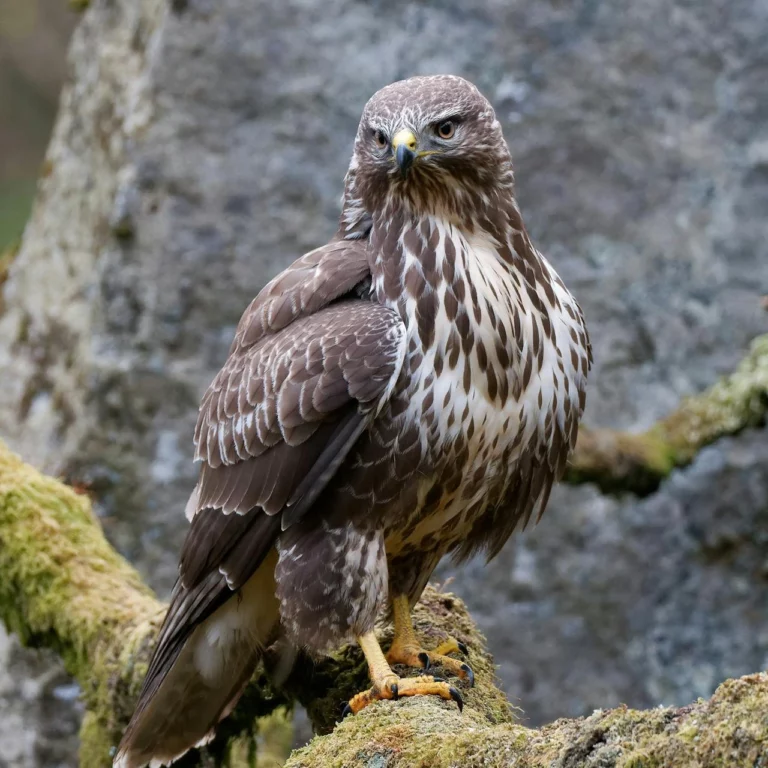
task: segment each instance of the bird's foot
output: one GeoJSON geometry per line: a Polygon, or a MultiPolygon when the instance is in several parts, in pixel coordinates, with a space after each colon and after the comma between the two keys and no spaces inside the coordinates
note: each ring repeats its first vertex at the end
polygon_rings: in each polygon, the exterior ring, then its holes
{"type": "Polygon", "coordinates": [[[344,708],[342,717],[357,713],[374,701],[383,700],[395,700],[402,697],[425,695],[437,695],[444,699],[456,701],[460,711],[463,709],[463,700],[458,690],[439,678],[427,675],[409,678],[401,678],[393,674],[389,674],[375,681],[371,688],[355,695],[344,708]]]}
{"type": "Polygon", "coordinates": [[[449,653],[460,653],[464,655],[468,655],[468,650],[464,644],[451,637],[432,651],[427,651],[414,642],[402,642],[395,640],[386,656],[387,661],[391,664],[402,664],[408,666],[427,670],[434,666],[439,666],[468,683],[471,688],[474,684],[474,674],[471,668],[467,663],[448,656],[449,653]]]}

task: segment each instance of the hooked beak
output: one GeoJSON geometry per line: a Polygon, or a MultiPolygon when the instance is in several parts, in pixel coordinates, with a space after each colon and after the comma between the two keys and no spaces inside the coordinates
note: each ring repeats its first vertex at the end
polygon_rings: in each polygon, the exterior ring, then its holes
{"type": "Polygon", "coordinates": [[[411,131],[405,129],[400,131],[393,137],[392,144],[397,165],[404,180],[416,157],[417,139],[411,131]]]}

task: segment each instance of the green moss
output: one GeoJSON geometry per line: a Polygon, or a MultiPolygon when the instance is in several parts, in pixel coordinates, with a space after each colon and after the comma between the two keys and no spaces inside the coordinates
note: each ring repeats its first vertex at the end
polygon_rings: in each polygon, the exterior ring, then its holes
{"type": "Polygon", "coordinates": [[[625,433],[606,429],[593,431],[583,428],[580,436],[576,452],[565,479],[572,484],[590,482],[595,483],[606,493],[629,490],[644,496],[652,493],[677,465],[678,459],[674,448],[667,440],[663,429],[657,427],[645,433],[637,434],[625,433]]]}
{"type": "Polygon", "coordinates": [[[678,730],[677,736],[681,739],[690,743],[693,743],[699,736],[700,731],[698,727],[694,725],[689,725],[678,730]]]}
{"type": "Polygon", "coordinates": [[[86,711],[79,733],[80,740],[79,751],[79,762],[81,766],[90,766],[97,767],[110,765],[114,743],[114,737],[110,730],[93,712],[86,711]]]}
{"type": "Polygon", "coordinates": [[[342,723],[332,734],[314,739],[308,746],[292,755],[285,768],[366,768],[383,765],[389,768],[447,768],[451,767],[490,768],[513,765],[523,768],[578,768],[595,765],[604,768],[698,768],[704,765],[716,768],[753,768],[768,751],[768,674],[760,674],[724,683],[710,700],[679,709],[632,710],[624,707],[598,712],[587,718],[557,721],[536,731],[511,723],[492,725],[468,707],[462,716],[440,702],[427,698],[376,704],[342,723]]]}
{"type": "Polygon", "coordinates": [[[80,681],[88,713],[83,725],[83,765],[105,765],[103,759],[90,763],[92,755],[103,753],[106,741],[114,742],[125,719],[119,718],[130,705],[116,706],[122,692],[136,687],[141,669],[134,669],[126,660],[139,647],[145,657],[163,608],[131,567],[106,542],[85,496],[24,464],[0,443],[0,618],[26,645],[51,647],[61,655],[68,671],[80,681]]]}
{"type": "Polygon", "coordinates": [[[73,675],[92,671],[92,657],[101,639],[110,636],[110,629],[129,626],[137,619],[159,609],[159,605],[131,567],[108,545],[91,511],[89,501],[55,480],[41,476],[4,449],[0,453],[0,569],[0,617],[17,631],[27,644],[54,647],[63,657],[73,675]]]}
{"type": "Polygon", "coordinates": [[[644,752],[641,751],[627,756],[618,764],[618,768],[661,768],[661,767],[657,760],[644,752]]]}
{"type": "MultiPolygon", "coordinates": [[[[515,716],[507,700],[495,684],[496,667],[486,649],[485,639],[473,623],[463,602],[454,595],[428,587],[414,611],[414,627],[425,648],[434,647],[451,634],[470,648],[469,662],[475,672],[476,686],[471,689],[457,682],[465,703],[461,714],[454,703],[433,697],[422,697],[377,703],[336,725],[343,703],[369,684],[364,661],[357,648],[344,648],[332,658],[330,666],[325,663],[313,674],[310,664],[301,666],[288,683],[307,707],[317,729],[330,735],[316,737],[308,746],[292,755],[287,765],[338,768],[349,766],[418,766],[439,768],[443,766],[508,765],[506,755],[510,747],[525,741],[529,730],[514,724],[515,716]],[[323,687],[331,684],[330,695],[323,687]],[[324,679],[330,673],[331,680],[324,679]]],[[[391,642],[391,626],[382,625],[378,633],[384,648],[391,642]]],[[[400,674],[413,674],[412,670],[396,668],[400,674]]]]}
{"type": "Polygon", "coordinates": [[[259,720],[257,726],[257,748],[255,754],[255,762],[256,768],[281,768],[290,754],[293,742],[294,733],[292,713],[289,709],[282,707],[270,715],[259,720]]]}
{"type": "Polygon", "coordinates": [[[510,757],[522,753],[535,732],[516,725],[491,725],[476,713],[466,709],[462,714],[430,696],[395,702],[381,702],[346,720],[329,736],[316,737],[308,746],[294,753],[286,764],[286,768],[342,768],[384,765],[388,768],[446,768],[450,766],[499,768],[512,764],[510,757]]]}

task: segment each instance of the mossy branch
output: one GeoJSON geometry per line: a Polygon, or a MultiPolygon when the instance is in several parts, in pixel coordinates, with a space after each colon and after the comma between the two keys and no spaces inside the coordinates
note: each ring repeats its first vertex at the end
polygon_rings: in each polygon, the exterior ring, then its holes
{"type": "MultiPolygon", "coordinates": [[[[99,768],[110,765],[110,749],[118,743],[142,682],[152,645],[165,609],[135,571],[106,541],[88,497],[25,464],[0,441],[0,620],[28,646],[53,648],[61,655],[67,669],[80,683],[87,712],[81,730],[80,765],[84,768],[99,768]]],[[[224,756],[228,743],[238,736],[253,740],[255,718],[269,714],[285,702],[264,687],[252,686],[245,696],[246,706],[223,727],[222,738],[210,746],[210,753],[224,756]]],[[[200,762],[194,754],[185,763],[190,766],[200,762]]]]}
{"type": "Polygon", "coordinates": [[[684,400],[678,409],[645,432],[635,434],[607,429],[590,430],[583,427],[566,479],[570,483],[595,482],[604,492],[629,491],[644,495],[652,493],[673,470],[689,464],[701,449],[722,437],[736,434],[746,428],[764,425],[768,416],[768,334],[755,338],[749,352],[734,373],[723,378],[702,394],[684,400]]]}
{"type": "Polygon", "coordinates": [[[637,711],[624,707],[596,712],[586,718],[559,720],[540,729],[529,729],[517,723],[495,721],[468,704],[463,714],[426,698],[376,704],[339,725],[332,734],[315,738],[307,747],[292,754],[285,768],[556,768],[693,768],[701,766],[721,766],[731,768],[752,768],[765,765],[768,757],[768,674],[762,673],[723,683],[709,701],[700,700],[691,706],[637,711]]]}
{"type": "Polygon", "coordinates": [[[163,607],[142,582],[135,570],[108,545],[86,497],[27,466],[0,443],[0,619],[28,645],[52,647],[61,655],[69,672],[80,681],[87,708],[85,750],[93,749],[105,729],[128,707],[119,692],[134,690],[139,683],[147,648],[162,616],[163,607]]]}

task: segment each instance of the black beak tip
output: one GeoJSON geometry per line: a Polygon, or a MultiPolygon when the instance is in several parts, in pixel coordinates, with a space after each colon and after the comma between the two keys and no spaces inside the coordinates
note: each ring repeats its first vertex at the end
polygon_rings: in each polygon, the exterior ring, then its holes
{"type": "Polygon", "coordinates": [[[397,147],[395,158],[403,179],[407,176],[408,172],[414,161],[416,156],[414,152],[410,148],[403,144],[397,147]]]}

